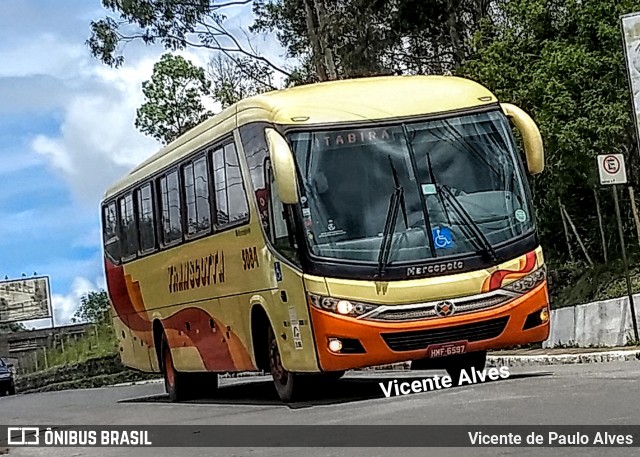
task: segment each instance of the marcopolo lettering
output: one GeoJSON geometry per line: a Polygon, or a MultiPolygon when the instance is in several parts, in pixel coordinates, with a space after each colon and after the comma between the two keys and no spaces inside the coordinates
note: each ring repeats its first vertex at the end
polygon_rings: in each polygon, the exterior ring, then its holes
{"type": "Polygon", "coordinates": [[[224,252],[221,251],[210,254],[201,258],[193,259],[174,265],[168,267],[169,280],[168,285],[170,293],[173,293],[223,283],[225,279],[224,252]]]}
{"type": "Polygon", "coordinates": [[[464,261],[454,261],[452,262],[440,263],[436,264],[421,266],[408,267],[406,271],[407,276],[415,276],[433,274],[443,273],[451,271],[456,271],[460,270],[464,268],[464,261]]]}

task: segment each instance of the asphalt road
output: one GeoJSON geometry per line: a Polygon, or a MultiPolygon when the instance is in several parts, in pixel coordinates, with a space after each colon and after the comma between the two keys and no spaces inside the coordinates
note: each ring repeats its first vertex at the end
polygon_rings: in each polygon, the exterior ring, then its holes
{"type": "MultiPolygon", "coordinates": [[[[10,425],[43,424],[75,425],[100,424],[116,425],[159,424],[334,424],[401,424],[444,424],[494,425],[498,424],[555,425],[640,425],[640,362],[609,363],[523,368],[513,368],[509,379],[403,396],[385,398],[378,383],[394,379],[427,377],[437,372],[361,372],[349,374],[330,391],[306,402],[287,406],[279,403],[268,378],[260,377],[223,380],[217,398],[174,404],[168,402],[161,383],[24,395],[0,398],[0,423],[10,425]]],[[[161,456],[227,456],[390,456],[394,455],[493,456],[511,455],[528,456],[617,456],[640,455],[640,448],[566,448],[305,448],[217,448],[213,449],[195,448],[17,448],[9,449],[9,456],[161,456]]]]}

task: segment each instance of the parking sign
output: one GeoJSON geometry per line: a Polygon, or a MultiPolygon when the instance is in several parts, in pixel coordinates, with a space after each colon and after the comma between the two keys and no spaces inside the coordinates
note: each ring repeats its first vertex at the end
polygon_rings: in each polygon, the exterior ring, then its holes
{"type": "Polygon", "coordinates": [[[621,154],[606,154],[604,155],[598,155],[598,167],[600,179],[600,183],[604,185],[619,184],[623,184],[627,183],[626,168],[625,169],[624,156],[621,154]]]}

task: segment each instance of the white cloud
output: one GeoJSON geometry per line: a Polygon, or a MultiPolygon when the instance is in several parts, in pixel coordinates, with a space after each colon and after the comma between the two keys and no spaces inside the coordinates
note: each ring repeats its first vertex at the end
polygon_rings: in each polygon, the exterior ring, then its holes
{"type": "Polygon", "coordinates": [[[70,290],[66,295],[56,294],[52,294],[52,301],[56,325],[61,325],[69,323],[79,306],[81,297],[91,291],[99,290],[99,288],[97,284],[83,277],[76,277],[71,284],[70,290]]]}
{"type": "Polygon", "coordinates": [[[63,119],[59,134],[55,135],[42,134],[35,137],[31,144],[33,150],[47,159],[55,170],[66,180],[74,195],[95,206],[108,186],[159,148],[159,143],[141,134],[134,128],[135,110],[143,101],[140,84],[151,76],[153,59],[145,59],[134,66],[120,69],[112,69],[96,62],[92,68],[80,71],[81,77],[85,79],[82,89],[69,95],[62,108],[63,119]]]}

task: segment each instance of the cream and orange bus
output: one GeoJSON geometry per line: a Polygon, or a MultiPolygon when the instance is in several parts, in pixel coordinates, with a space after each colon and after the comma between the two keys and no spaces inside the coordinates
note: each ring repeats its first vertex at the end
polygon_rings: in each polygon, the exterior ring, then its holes
{"type": "Polygon", "coordinates": [[[483,369],[487,350],[543,341],[549,333],[549,304],[545,271],[525,169],[534,174],[543,170],[543,148],[539,131],[530,117],[514,105],[500,104],[493,94],[475,82],[454,77],[396,76],[327,82],[277,91],[245,99],[190,130],[141,164],[106,192],[102,206],[106,276],[123,363],[139,370],[162,373],[172,402],[202,393],[214,393],[220,372],[260,371],[271,372],[277,392],[284,402],[304,396],[311,381],[334,380],[350,369],[411,360],[413,368],[445,368],[455,379],[462,369],[483,369]],[[524,157],[517,151],[510,120],[523,136],[524,157]]]}

